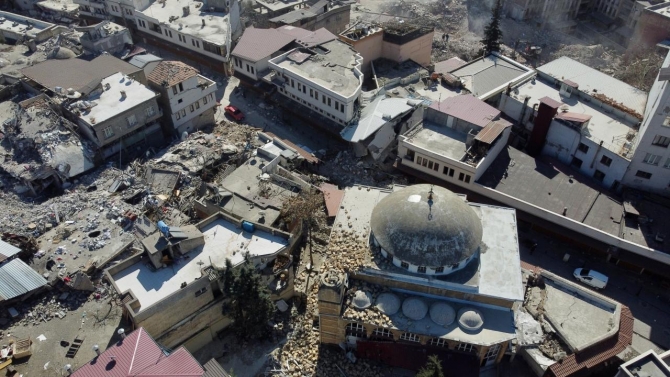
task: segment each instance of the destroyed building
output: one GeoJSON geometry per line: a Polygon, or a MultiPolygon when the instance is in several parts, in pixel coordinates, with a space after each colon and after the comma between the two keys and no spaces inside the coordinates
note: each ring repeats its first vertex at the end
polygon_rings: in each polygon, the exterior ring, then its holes
{"type": "Polygon", "coordinates": [[[295,10],[301,10],[306,8],[310,5],[308,0],[254,0],[252,3],[252,9],[259,14],[265,15],[268,17],[274,17],[291,12],[295,10]]]}
{"type": "Polygon", "coordinates": [[[2,44],[16,44],[21,42],[32,41],[39,43],[59,34],[64,28],[60,26],[21,15],[2,11],[0,11],[0,35],[2,44]]]}
{"type": "Polygon", "coordinates": [[[235,267],[245,262],[245,255],[261,274],[264,283],[269,287],[272,300],[287,299],[293,296],[291,253],[300,237],[253,221],[235,219],[222,213],[218,213],[194,225],[174,228],[161,221],[157,225],[158,230],[142,240],[145,252],[133,256],[105,270],[105,277],[123,298],[125,312],[135,327],[143,327],[160,343],[171,348],[181,345],[194,352],[213,340],[216,334],[230,324],[230,319],[221,313],[226,297],[222,290],[222,273],[228,258],[235,267]]]}
{"type": "Polygon", "coordinates": [[[148,75],[149,86],[161,96],[157,99],[166,113],[163,124],[165,134],[169,136],[180,135],[185,132],[191,133],[216,123],[214,118],[216,102],[215,94],[217,87],[215,82],[199,74],[198,70],[193,67],[178,61],[160,61],[148,75]]]}
{"type": "Polygon", "coordinates": [[[121,25],[113,23],[109,21],[104,21],[90,26],[81,26],[74,29],[83,33],[79,39],[83,47],[88,53],[96,55],[105,52],[112,54],[117,54],[123,51],[128,45],[132,45],[133,41],[129,29],[121,25]]]}
{"type": "Polygon", "coordinates": [[[438,354],[445,370],[451,370],[462,376],[479,375],[479,370],[498,363],[506,352],[510,352],[515,338],[513,307],[524,299],[516,231],[516,217],[514,209],[471,203],[446,189],[429,185],[415,185],[387,190],[360,186],[347,188],[334,224],[331,242],[337,245],[355,237],[366,244],[360,246],[369,250],[372,260],[350,269],[348,275],[329,270],[322,276],[318,296],[320,341],[324,344],[343,344],[358,357],[376,359],[392,366],[416,370],[425,364],[427,355],[438,354]]]}
{"type": "Polygon", "coordinates": [[[338,34],[343,31],[350,22],[351,4],[355,2],[348,0],[339,0],[335,1],[329,0],[310,0],[306,6],[272,18],[268,20],[270,27],[277,28],[284,26],[292,26],[314,31],[318,29],[323,28],[334,34],[338,34]]]}

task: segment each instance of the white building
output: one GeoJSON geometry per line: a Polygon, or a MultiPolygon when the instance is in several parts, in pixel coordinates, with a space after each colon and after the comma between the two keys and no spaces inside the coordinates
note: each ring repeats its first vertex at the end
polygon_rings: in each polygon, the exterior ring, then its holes
{"type": "Polygon", "coordinates": [[[206,126],[214,123],[214,117],[216,101],[215,93],[217,87],[215,82],[199,74],[198,70],[186,64],[176,61],[161,61],[148,76],[149,86],[161,94],[159,101],[166,114],[171,114],[165,118],[165,123],[169,123],[168,134],[180,134],[184,132],[192,132],[206,126]]]}
{"type": "Polygon", "coordinates": [[[305,35],[312,33],[306,30],[289,26],[276,29],[247,28],[238,42],[232,52],[233,60],[233,66],[235,71],[254,80],[260,79],[260,73],[265,73],[269,66],[269,60],[284,52],[292,46],[296,38],[295,32],[304,32],[305,35]],[[291,34],[283,32],[284,29],[293,31],[291,34]]]}
{"type": "Polygon", "coordinates": [[[425,110],[423,122],[398,137],[398,145],[399,167],[417,171],[460,186],[469,187],[483,174],[507,143],[511,129],[511,123],[498,118],[500,111],[471,95],[461,95],[461,96],[449,98],[439,103],[434,103],[425,110]]]}
{"type": "Polygon", "coordinates": [[[540,153],[555,158],[589,176],[606,188],[619,189],[635,149],[634,142],[638,136],[637,126],[642,119],[647,93],[567,57],[563,57],[537,68],[538,76],[522,84],[507,93],[502,93],[499,109],[523,126],[522,132],[529,138],[527,148],[531,156],[540,153]],[[553,107],[553,112],[546,117],[540,112],[553,107]]]}
{"type": "Polygon", "coordinates": [[[46,22],[21,15],[8,12],[0,11],[0,42],[4,44],[15,44],[20,41],[33,40],[38,43],[57,35],[62,31],[63,27],[46,22]]]}
{"type": "Polygon", "coordinates": [[[363,75],[361,71],[362,57],[347,44],[338,40],[334,40],[309,48],[296,48],[270,60],[269,67],[273,72],[263,79],[277,86],[279,92],[296,102],[341,125],[347,125],[357,114],[363,79],[363,75]]]}
{"type": "Polygon", "coordinates": [[[624,185],[668,196],[670,192],[670,133],[670,86],[668,82],[670,78],[670,52],[664,62],[658,77],[651,90],[647,104],[644,120],[640,128],[640,135],[635,141],[634,147],[635,151],[629,169],[624,178],[624,185]]]}
{"type": "Polygon", "coordinates": [[[124,26],[107,21],[104,21],[94,25],[74,28],[78,31],[83,33],[80,38],[80,42],[86,51],[93,54],[99,54],[103,52],[107,52],[111,54],[115,54],[121,52],[128,45],[132,45],[133,41],[130,31],[124,26]]]}

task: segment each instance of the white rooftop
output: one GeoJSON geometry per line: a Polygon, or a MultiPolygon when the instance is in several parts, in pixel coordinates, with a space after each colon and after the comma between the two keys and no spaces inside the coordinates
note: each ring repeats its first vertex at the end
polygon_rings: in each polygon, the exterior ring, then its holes
{"type": "Polygon", "coordinates": [[[19,34],[26,34],[33,37],[38,33],[48,28],[55,26],[56,25],[50,23],[13,13],[0,11],[0,18],[4,19],[0,23],[0,30],[3,30],[19,34]],[[30,23],[30,29],[28,26],[30,23]]]}
{"type": "Polygon", "coordinates": [[[131,290],[141,305],[140,312],[162,300],[172,293],[180,290],[183,282],[189,284],[201,277],[201,269],[208,266],[213,265],[220,268],[224,267],[226,258],[230,258],[234,266],[244,262],[244,252],[248,251],[252,256],[273,255],[279,252],[287,245],[287,241],[283,238],[258,230],[253,233],[246,232],[224,219],[218,219],[200,229],[205,238],[205,245],[186,254],[187,258],[181,258],[175,261],[173,266],[152,271],[146,261],[141,261],[121,271],[112,277],[120,292],[131,290]]]}
{"type": "Polygon", "coordinates": [[[579,85],[579,91],[592,95],[597,93],[602,94],[617,102],[621,103],[637,112],[641,116],[644,114],[648,93],[623,82],[595,69],[578,62],[568,57],[564,56],[537,68],[536,70],[561,81],[569,80],[579,85]]]}
{"type": "Polygon", "coordinates": [[[460,162],[465,155],[467,150],[467,134],[458,131],[443,125],[439,125],[431,122],[424,121],[423,124],[409,131],[404,135],[407,137],[406,142],[424,150],[428,150],[432,152],[460,162]]]}
{"type": "Polygon", "coordinates": [[[532,107],[533,105],[538,104],[540,99],[544,97],[548,97],[557,101],[561,102],[568,107],[568,112],[590,115],[592,117],[589,122],[587,127],[588,131],[584,136],[598,143],[603,140],[603,146],[615,153],[620,154],[623,144],[626,140],[625,135],[634,130],[633,124],[593,106],[574,95],[569,98],[565,98],[561,97],[557,88],[548,84],[541,79],[537,79],[533,81],[529,81],[515,89],[510,95],[522,103],[524,96],[529,96],[528,106],[532,107]]]}
{"type": "Polygon", "coordinates": [[[352,142],[358,142],[364,140],[381,128],[386,123],[411,110],[412,106],[408,104],[408,100],[403,98],[387,98],[383,95],[375,99],[363,109],[361,118],[358,123],[345,128],[341,133],[342,139],[352,142]]]}
{"type": "MultiPolygon", "coordinates": [[[[92,92],[96,95],[89,96],[86,100],[96,105],[87,112],[82,112],[79,117],[90,124],[95,124],[103,122],[113,117],[152,99],[158,95],[139,82],[128,77],[119,72],[102,80],[101,83],[103,90],[102,92],[92,92]],[[125,91],[125,100],[122,96],[121,91],[125,91]],[[109,89],[105,89],[107,84],[109,84],[109,89]]],[[[159,109],[153,109],[157,112],[159,109]]]]}
{"type": "Polygon", "coordinates": [[[148,7],[140,12],[144,15],[159,21],[161,29],[168,27],[173,30],[202,39],[217,45],[223,45],[228,41],[230,29],[229,20],[229,14],[221,12],[210,11],[204,2],[192,0],[181,1],[173,0],[167,0],[163,2],[155,1],[148,7]],[[183,8],[189,6],[189,14],[184,16],[183,8]],[[177,16],[176,20],[170,19],[177,16]]]}

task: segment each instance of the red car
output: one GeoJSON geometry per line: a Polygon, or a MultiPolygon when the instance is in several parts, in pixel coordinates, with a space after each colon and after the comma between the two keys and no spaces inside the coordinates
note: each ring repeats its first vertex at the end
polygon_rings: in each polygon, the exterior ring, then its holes
{"type": "Polygon", "coordinates": [[[231,105],[227,105],[224,109],[227,114],[237,121],[243,121],[245,117],[243,113],[236,107],[231,105]]]}

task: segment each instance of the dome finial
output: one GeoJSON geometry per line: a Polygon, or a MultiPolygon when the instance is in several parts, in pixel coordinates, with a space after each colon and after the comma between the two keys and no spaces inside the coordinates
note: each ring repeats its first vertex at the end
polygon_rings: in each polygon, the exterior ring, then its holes
{"type": "Polygon", "coordinates": [[[433,184],[432,186],[431,184],[428,198],[429,212],[428,219],[429,221],[432,220],[432,214],[433,196],[433,184]]]}

